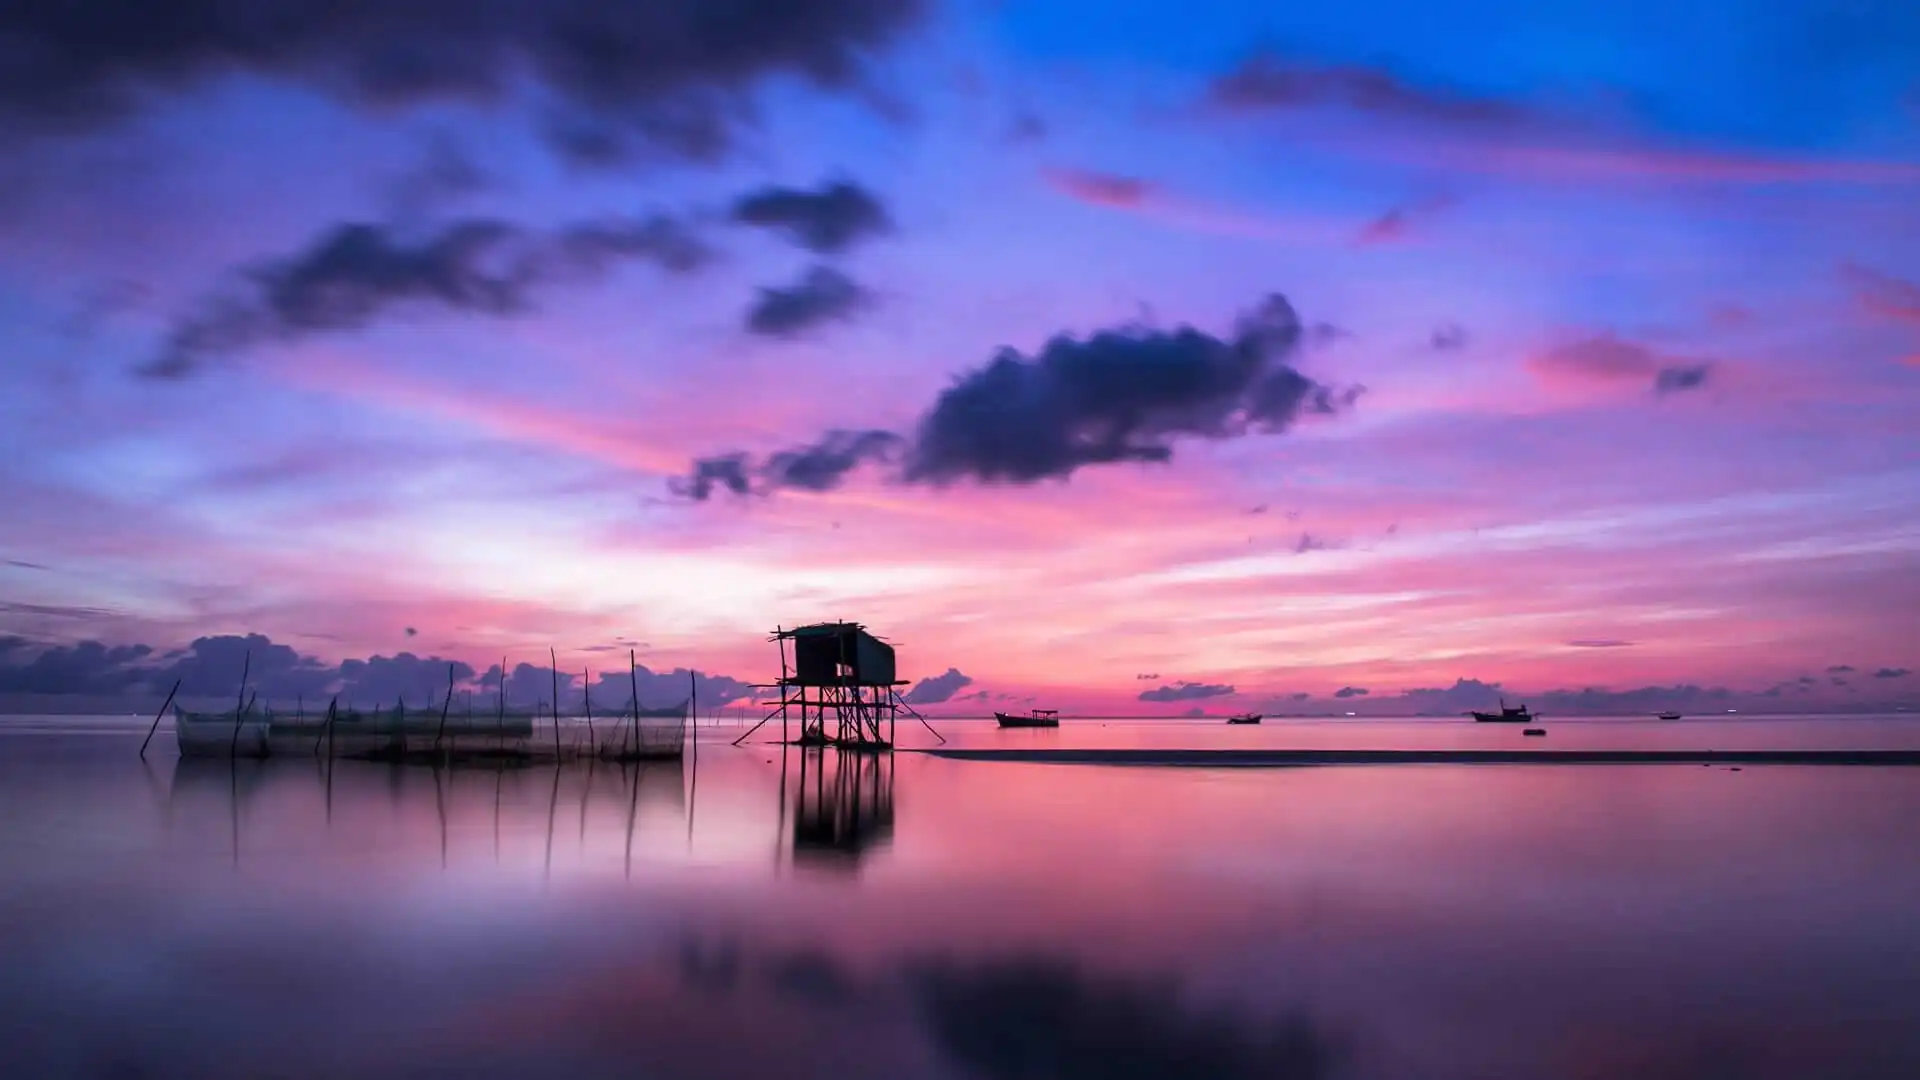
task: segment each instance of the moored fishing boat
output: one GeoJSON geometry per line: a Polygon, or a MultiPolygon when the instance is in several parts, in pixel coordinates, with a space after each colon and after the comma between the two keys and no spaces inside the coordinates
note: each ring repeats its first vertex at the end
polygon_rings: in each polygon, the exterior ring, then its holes
{"type": "Polygon", "coordinates": [[[271,755],[270,719],[262,713],[196,713],[175,707],[174,714],[176,739],[179,753],[184,757],[238,757],[263,758],[271,755]]]}
{"type": "Polygon", "coordinates": [[[1034,709],[1025,715],[1016,715],[996,711],[995,716],[1000,728],[1050,728],[1059,726],[1058,710],[1034,709]]]}
{"type": "Polygon", "coordinates": [[[1515,707],[1508,707],[1502,698],[1499,713],[1475,711],[1469,713],[1476,722],[1528,723],[1537,718],[1525,704],[1515,707]]]}
{"type": "Polygon", "coordinates": [[[1245,713],[1229,717],[1226,722],[1231,725],[1256,725],[1261,723],[1264,715],[1257,713],[1245,713]]]}

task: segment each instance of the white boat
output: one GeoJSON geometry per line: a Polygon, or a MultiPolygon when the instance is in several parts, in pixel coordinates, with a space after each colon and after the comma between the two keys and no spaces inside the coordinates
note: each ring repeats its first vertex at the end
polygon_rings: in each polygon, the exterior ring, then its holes
{"type": "Polygon", "coordinates": [[[271,755],[270,720],[264,715],[256,713],[243,714],[191,713],[175,707],[175,732],[179,753],[184,757],[234,757],[263,758],[271,755]]]}

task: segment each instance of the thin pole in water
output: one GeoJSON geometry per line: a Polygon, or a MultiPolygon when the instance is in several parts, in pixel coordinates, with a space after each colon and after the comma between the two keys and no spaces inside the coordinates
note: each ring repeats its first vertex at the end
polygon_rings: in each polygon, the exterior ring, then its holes
{"type": "Polygon", "coordinates": [[[443,705],[435,741],[435,750],[440,749],[446,726],[447,717],[453,696],[455,676],[454,664],[449,664],[449,679],[447,695],[443,705]]]}
{"type": "Polygon", "coordinates": [[[552,679],[553,703],[552,709],[554,728],[554,743],[557,763],[561,752],[559,714],[558,705],[557,656],[550,646],[550,671],[552,679]]]}
{"type": "Polygon", "coordinates": [[[140,758],[144,760],[148,745],[157,730],[158,724],[173,701],[181,682],[178,678],[165,702],[160,708],[156,715],[147,737],[143,742],[140,752],[140,758]]]}
{"type": "Polygon", "coordinates": [[[230,758],[237,755],[237,743],[245,706],[246,690],[246,683],[250,673],[250,648],[246,653],[243,662],[243,675],[236,704],[236,716],[230,746],[230,758]]]}
{"type": "Polygon", "coordinates": [[[594,739],[593,717],[591,712],[590,691],[591,674],[590,669],[583,668],[583,703],[590,747],[597,753],[597,744],[594,739]]]}
{"type": "Polygon", "coordinates": [[[640,746],[640,734],[639,730],[640,716],[640,704],[638,700],[637,685],[637,662],[635,650],[630,649],[630,681],[632,694],[633,714],[633,751],[637,756],[640,746]]]}

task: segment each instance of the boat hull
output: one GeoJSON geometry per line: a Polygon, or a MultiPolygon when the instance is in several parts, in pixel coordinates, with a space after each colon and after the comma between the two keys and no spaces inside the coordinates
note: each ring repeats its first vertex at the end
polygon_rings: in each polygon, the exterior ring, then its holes
{"type": "Polygon", "coordinates": [[[1514,715],[1494,714],[1475,712],[1471,714],[1475,722],[1488,723],[1531,723],[1536,718],[1530,714],[1514,715]]]}
{"type": "Polygon", "coordinates": [[[1041,718],[1016,716],[1000,713],[995,713],[1000,728],[1055,728],[1059,726],[1057,718],[1041,718]]]}

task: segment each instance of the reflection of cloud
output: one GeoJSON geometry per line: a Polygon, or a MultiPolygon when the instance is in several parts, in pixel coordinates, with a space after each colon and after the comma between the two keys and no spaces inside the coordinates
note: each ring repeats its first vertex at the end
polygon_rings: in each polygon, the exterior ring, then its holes
{"type": "Polygon", "coordinates": [[[968,965],[945,960],[915,965],[909,983],[936,1046],[961,1068],[992,1080],[1115,1080],[1178,1078],[1182,1080],[1302,1080],[1332,1075],[1343,1054],[1334,1039],[1301,1015],[1263,1023],[1187,1004],[1172,981],[1133,979],[1091,973],[1067,961],[1036,956],[968,965]]]}

